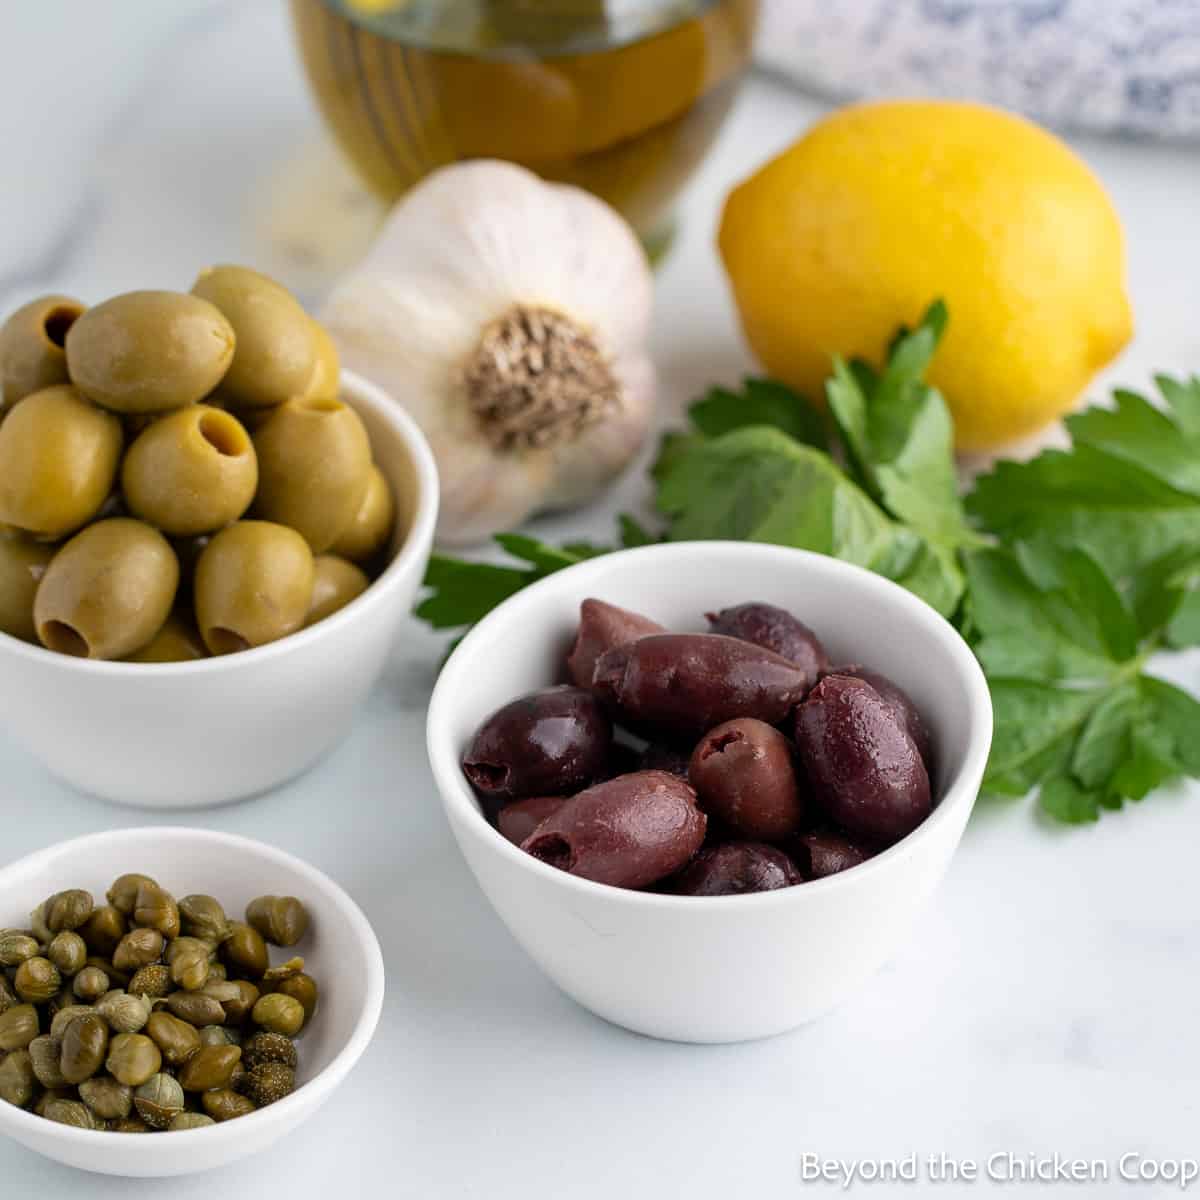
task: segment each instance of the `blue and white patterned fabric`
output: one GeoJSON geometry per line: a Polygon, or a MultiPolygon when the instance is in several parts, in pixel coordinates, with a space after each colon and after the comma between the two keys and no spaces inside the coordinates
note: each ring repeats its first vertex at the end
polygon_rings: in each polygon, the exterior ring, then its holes
{"type": "Polygon", "coordinates": [[[808,88],[837,98],[928,95],[982,100],[1012,109],[1059,128],[1170,138],[1200,139],[1200,0],[765,0],[757,61],[808,88]]]}

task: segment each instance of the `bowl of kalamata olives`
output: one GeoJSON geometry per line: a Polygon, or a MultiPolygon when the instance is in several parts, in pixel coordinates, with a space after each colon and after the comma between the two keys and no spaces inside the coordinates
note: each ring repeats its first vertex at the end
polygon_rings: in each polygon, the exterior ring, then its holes
{"type": "Polygon", "coordinates": [[[638,1032],[676,1040],[719,1043],[767,1036],[801,1025],[834,1007],[895,953],[949,864],[977,795],[991,740],[992,714],[986,681],[969,647],[946,621],[908,591],[859,567],[794,549],[734,542],[691,542],[647,547],[598,558],[553,575],[503,603],[465,638],[444,667],[428,711],[429,757],[453,832],[483,890],[518,942],[562,989],[596,1014],[638,1032]]]}

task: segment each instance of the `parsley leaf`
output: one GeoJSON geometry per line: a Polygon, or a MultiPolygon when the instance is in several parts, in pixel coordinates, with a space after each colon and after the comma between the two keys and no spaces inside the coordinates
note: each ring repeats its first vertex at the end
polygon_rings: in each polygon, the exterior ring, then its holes
{"type": "Polygon", "coordinates": [[[688,413],[692,426],[706,437],[715,437],[749,426],[769,426],[779,429],[798,441],[822,449],[829,446],[828,430],[823,416],[807,401],[786,385],[771,379],[749,377],[744,379],[740,393],[719,387],[712,387],[704,397],[690,406],[688,413]]]}

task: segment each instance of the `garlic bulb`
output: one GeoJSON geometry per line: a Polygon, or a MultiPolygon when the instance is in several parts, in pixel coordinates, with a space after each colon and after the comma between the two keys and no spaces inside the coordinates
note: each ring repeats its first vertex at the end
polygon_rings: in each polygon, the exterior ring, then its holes
{"type": "Polygon", "coordinates": [[[655,373],[645,347],[652,307],[652,276],[642,248],[625,222],[602,201],[575,187],[545,183],[523,168],[504,162],[477,160],[441,168],[404,197],[390,215],[363,262],[337,285],[321,314],[345,365],[376,382],[411,413],[429,438],[441,475],[440,541],[463,544],[515,526],[537,512],[574,506],[589,500],[628,463],[645,439],[654,406],[655,373]]]}

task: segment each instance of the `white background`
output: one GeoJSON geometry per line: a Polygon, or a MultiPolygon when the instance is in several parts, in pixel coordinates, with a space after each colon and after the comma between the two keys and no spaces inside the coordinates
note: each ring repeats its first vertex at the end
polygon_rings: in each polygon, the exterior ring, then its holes
{"type": "MultiPolygon", "coordinates": [[[[1200,786],[1176,788],[1084,831],[1049,827],[1025,803],[979,809],[946,881],[909,947],[856,1001],[815,1026],[763,1044],[704,1048],[652,1042],[605,1025],[561,996],[522,955],[483,900],[452,844],[424,761],[422,717],[442,644],[412,621],[351,740],[304,780],[247,804],[193,814],[191,823],[267,839],[331,872],[362,904],[383,943],[390,989],[380,1032],[358,1070],[314,1123],[261,1158],[200,1178],[164,1183],[101,1179],[49,1164],[13,1144],[0,1144],[0,1196],[142,1197],[363,1196],[443,1197],[786,1196],[800,1190],[800,1154],[876,1158],[915,1151],[981,1159],[998,1150],[1110,1158],[1127,1149],[1165,1158],[1200,1154],[1198,987],[1200,983],[1200,786]]],[[[40,2],[6,6],[0,85],[0,304],[5,309],[51,287],[93,300],[133,286],[185,287],[209,260],[259,262],[318,299],[323,269],[288,261],[286,239],[312,221],[338,185],[311,165],[320,127],[303,88],[282,3],[40,2]]],[[[683,208],[683,237],[661,273],[655,342],[668,414],[710,381],[733,381],[749,367],[711,244],[720,198],[729,185],[799,133],[820,109],[767,81],[753,81],[683,208]]],[[[1138,339],[1108,378],[1140,387],[1153,369],[1200,371],[1200,151],[1087,142],[1078,145],[1111,190],[1127,224],[1138,339]]],[[[76,795],[53,782],[0,732],[0,865],[61,838],[157,819],[76,795]]],[[[645,502],[645,486],[636,470],[604,507],[556,524],[557,530],[608,536],[611,512],[645,502]]],[[[1172,677],[1200,690],[1200,655],[1170,664],[1172,677]]],[[[1081,1183],[1063,1194],[1096,1195],[1100,1187],[1081,1183]]],[[[1146,1186],[1136,1196],[1178,1194],[1146,1186]]]]}

